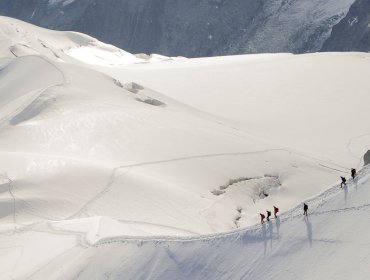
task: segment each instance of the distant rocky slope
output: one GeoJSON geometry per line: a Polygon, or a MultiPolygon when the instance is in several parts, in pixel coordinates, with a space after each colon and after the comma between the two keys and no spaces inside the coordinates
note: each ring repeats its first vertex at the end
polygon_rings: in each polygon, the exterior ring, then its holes
{"type": "MultiPolygon", "coordinates": [[[[171,56],[180,55],[190,57],[269,52],[288,52],[299,53],[320,51],[328,38],[325,50],[335,49],[337,43],[344,46],[345,42],[340,42],[340,27],[334,29],[333,37],[329,38],[333,27],[346,17],[348,10],[355,0],[210,0],[192,0],[188,1],[178,0],[167,1],[163,0],[77,0],[1,0],[0,5],[0,14],[17,18],[45,27],[60,30],[74,30],[89,34],[103,41],[113,44],[133,53],[158,53],[171,56]]],[[[370,5],[365,0],[355,2],[361,7],[370,5]]]]}
{"type": "Polygon", "coordinates": [[[333,29],[330,37],[325,43],[322,50],[327,51],[370,51],[370,0],[357,0],[351,7],[346,17],[341,20],[333,29]]]}

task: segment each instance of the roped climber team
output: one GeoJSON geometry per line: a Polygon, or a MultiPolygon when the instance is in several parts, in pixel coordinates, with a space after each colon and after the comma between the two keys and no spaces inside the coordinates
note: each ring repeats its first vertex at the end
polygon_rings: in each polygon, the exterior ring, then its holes
{"type": "MultiPolygon", "coordinates": [[[[277,213],[279,212],[279,208],[278,208],[275,206],[273,206],[274,212],[274,217],[277,218],[277,213]]],[[[267,217],[266,220],[269,221],[270,221],[271,213],[271,211],[267,210],[266,213],[267,213],[267,217]]],[[[264,214],[260,213],[261,220],[261,224],[265,223],[264,222],[264,220],[266,216],[264,214]]]]}
{"type": "MultiPolygon", "coordinates": [[[[264,221],[265,217],[267,221],[270,221],[271,213],[269,210],[266,211],[267,215],[267,219],[266,216],[264,214],[260,213],[261,220],[261,224],[262,224],[266,221],[264,221]]],[[[303,205],[303,214],[304,216],[308,216],[308,206],[305,202],[303,205]]],[[[341,183],[340,185],[342,189],[346,184],[347,181],[346,178],[341,176],[341,183]]],[[[356,169],[352,168],[351,171],[351,176],[353,180],[355,180],[356,174],[356,169]]],[[[277,218],[277,214],[279,211],[279,209],[275,206],[273,206],[274,212],[274,217],[277,218]]]]}

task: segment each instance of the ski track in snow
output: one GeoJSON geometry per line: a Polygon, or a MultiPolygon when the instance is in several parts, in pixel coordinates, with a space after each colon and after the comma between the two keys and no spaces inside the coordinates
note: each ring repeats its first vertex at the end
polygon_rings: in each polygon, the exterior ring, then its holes
{"type": "Polygon", "coordinates": [[[11,276],[10,276],[12,280],[15,279],[13,275],[14,275],[16,271],[21,259],[22,259],[24,252],[24,246],[20,245],[18,246],[4,247],[0,247],[0,251],[3,250],[15,249],[20,250],[19,255],[17,258],[16,262],[15,262],[13,267],[12,269],[11,276]]]}
{"type": "Polygon", "coordinates": [[[108,182],[103,189],[92,198],[83,205],[77,212],[66,218],[67,219],[72,219],[76,217],[81,215],[84,212],[95,202],[109,192],[109,191],[115,182],[118,178],[124,176],[130,172],[131,167],[128,167],[127,171],[122,174],[117,175],[118,171],[124,167],[118,167],[113,169],[112,173],[108,182]]]}
{"type": "Polygon", "coordinates": [[[6,174],[0,174],[2,176],[7,180],[8,180],[8,191],[13,201],[13,221],[15,228],[14,230],[17,231],[17,227],[16,214],[17,210],[16,209],[17,202],[21,203],[27,206],[28,209],[27,209],[30,214],[35,216],[39,218],[51,221],[60,220],[57,217],[48,215],[49,214],[42,213],[31,205],[30,203],[16,196],[14,192],[15,184],[14,180],[13,180],[6,174]]]}
{"type": "Polygon", "coordinates": [[[27,279],[39,279],[37,278],[32,278],[35,276],[40,272],[47,267],[51,265],[55,262],[60,261],[58,260],[64,256],[72,255],[71,254],[70,252],[76,250],[76,247],[72,247],[60,253],[52,258],[46,263],[44,263],[38,268],[29,275],[28,274],[27,279]]]}
{"type": "Polygon", "coordinates": [[[17,223],[16,218],[16,199],[13,192],[13,182],[9,177],[8,187],[9,187],[8,191],[9,189],[9,194],[11,195],[13,202],[13,222],[16,226],[17,223]]]}
{"type": "Polygon", "coordinates": [[[0,174],[0,177],[2,177],[9,182],[7,182],[8,188],[8,192],[12,199],[13,203],[13,213],[12,217],[15,228],[16,228],[17,221],[16,220],[16,198],[13,192],[14,184],[14,182],[9,177],[7,174],[0,174]]]}
{"type": "MultiPolygon", "coordinates": [[[[26,102],[9,114],[1,119],[0,120],[0,132],[6,128],[9,124],[9,122],[12,118],[16,116],[36,100],[44,93],[50,89],[54,87],[60,87],[65,85],[69,83],[63,71],[58,67],[47,59],[41,56],[34,56],[41,59],[54,68],[60,73],[61,77],[61,82],[49,86],[44,88],[39,91],[27,102],[26,102]]],[[[42,219],[53,220],[57,220],[57,217],[46,215],[48,214],[41,213],[36,209],[32,205],[26,201],[16,197],[13,191],[15,185],[13,180],[5,174],[6,177],[9,181],[8,185],[9,187],[9,193],[13,200],[13,221],[16,226],[16,205],[17,201],[18,201],[26,205],[32,212],[37,212],[32,214],[42,219]]],[[[16,55],[12,52],[16,56],[16,55]]]]}
{"type": "Polygon", "coordinates": [[[313,160],[317,162],[322,162],[327,164],[336,166],[345,170],[340,170],[332,168],[326,165],[321,165],[324,167],[343,172],[347,172],[351,168],[341,166],[337,164],[320,159],[295,151],[287,149],[281,148],[274,149],[267,149],[263,150],[246,152],[224,153],[197,155],[192,156],[175,158],[171,159],[144,162],[133,164],[119,166],[116,168],[121,168],[136,167],[167,163],[196,159],[201,159],[217,157],[228,156],[242,156],[247,155],[262,154],[270,152],[284,152],[297,155],[303,157],[313,160]]]}
{"type": "MultiPolygon", "coordinates": [[[[66,219],[72,219],[78,217],[84,213],[94,203],[108,193],[111,188],[115,182],[118,178],[126,176],[133,168],[145,166],[162,164],[174,162],[190,160],[197,159],[201,159],[228,156],[242,156],[258,154],[262,154],[272,152],[283,152],[296,154],[296,155],[308,158],[317,162],[318,165],[329,169],[337,171],[341,173],[347,171],[340,170],[320,163],[322,160],[305,155],[297,152],[293,152],[289,150],[285,149],[267,149],[265,150],[248,152],[234,153],[221,153],[215,154],[199,155],[184,157],[175,158],[163,160],[143,162],[134,164],[123,165],[115,167],[112,171],[112,174],[108,182],[100,192],[95,195],[88,201],[77,211],[73,214],[67,217],[66,219]],[[117,175],[118,171],[122,169],[129,169],[122,174],[117,175]]],[[[328,164],[339,166],[332,163],[326,162],[328,164]]]]}
{"type": "MultiPolygon", "coordinates": [[[[125,243],[129,242],[138,244],[138,245],[149,242],[154,242],[155,244],[168,242],[173,243],[180,242],[209,241],[213,239],[221,239],[227,237],[241,238],[241,234],[254,234],[261,231],[267,232],[267,230],[271,232],[273,224],[277,225],[288,221],[302,217],[302,207],[301,204],[288,211],[280,215],[277,220],[273,219],[263,225],[258,224],[245,228],[236,229],[232,231],[214,234],[200,235],[187,237],[165,236],[150,236],[146,237],[128,236],[124,236],[103,238],[99,240],[94,244],[90,244],[86,239],[87,232],[67,230],[55,228],[50,221],[46,223],[47,229],[36,228],[41,222],[24,225],[15,225],[15,228],[18,233],[23,232],[30,232],[28,231],[47,233],[59,235],[71,235],[76,237],[76,245],[82,248],[103,246],[108,244],[117,243],[125,243]]],[[[370,208],[370,204],[367,204],[321,212],[316,211],[328,201],[334,197],[343,193],[346,189],[351,187],[351,192],[357,189],[362,177],[366,170],[370,169],[365,167],[364,170],[360,170],[354,182],[350,180],[344,190],[337,185],[326,190],[317,196],[304,201],[310,205],[309,216],[316,216],[328,214],[338,214],[343,212],[364,210],[370,208]]],[[[130,169],[123,174],[116,175],[118,168],[114,169],[106,188],[99,193],[95,199],[99,199],[112,185],[117,178],[126,174],[130,169]]],[[[15,204],[17,199],[11,191],[13,182],[9,178],[9,192],[13,198],[15,204]]],[[[123,223],[142,223],[140,222],[135,222],[122,220],[123,223]]],[[[91,205],[92,201],[85,205],[85,209],[91,205]]],[[[50,217],[40,216],[40,218],[47,218],[51,221],[50,217]]],[[[15,220],[16,209],[14,209],[14,218],[15,220]]],[[[0,234],[10,234],[5,231],[0,234]]],[[[15,234],[13,229],[11,234],[15,234]]],[[[50,263],[54,260],[51,260],[47,263],[50,263]]],[[[64,252],[61,255],[68,253],[64,252]]],[[[20,202],[26,202],[22,200],[20,202]]],[[[152,224],[157,226],[157,224],[152,224]]]]}
{"type": "MultiPolygon", "coordinates": [[[[151,165],[163,164],[168,163],[188,160],[210,158],[214,157],[231,156],[243,156],[247,155],[260,154],[272,152],[279,152],[292,153],[314,160],[321,166],[329,169],[338,171],[339,172],[343,172],[341,170],[321,164],[322,160],[308,156],[295,152],[285,149],[268,149],[266,150],[237,153],[223,153],[215,154],[199,155],[154,161],[140,162],[140,163],[117,166],[112,170],[112,174],[108,182],[100,192],[95,195],[80,208],[79,210],[65,218],[53,216],[45,213],[41,212],[35,208],[28,202],[20,198],[17,198],[12,191],[11,195],[14,201],[14,208],[17,200],[25,205],[26,205],[30,214],[42,219],[50,221],[56,221],[65,219],[69,220],[78,217],[88,210],[94,203],[108,193],[111,188],[114,184],[117,179],[128,174],[133,168],[151,165]],[[122,174],[116,174],[122,169],[129,169],[122,174]]],[[[12,188],[14,188],[14,183],[12,180],[12,188]]],[[[182,231],[186,231],[190,233],[188,230],[180,229],[182,231]]],[[[330,164],[335,165],[335,164],[326,162],[326,164],[330,164]]],[[[16,215],[14,210],[14,221],[16,215]]],[[[78,160],[72,158],[69,160],[78,160]]],[[[52,87],[56,85],[50,86],[52,87]]]]}

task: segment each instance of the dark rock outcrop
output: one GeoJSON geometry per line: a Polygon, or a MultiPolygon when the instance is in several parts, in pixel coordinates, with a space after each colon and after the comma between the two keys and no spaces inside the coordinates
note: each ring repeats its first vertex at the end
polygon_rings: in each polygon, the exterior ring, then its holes
{"type": "Polygon", "coordinates": [[[370,0],[357,0],[351,7],[346,17],[341,20],[333,29],[331,35],[325,43],[322,49],[324,51],[370,51],[370,0]]]}

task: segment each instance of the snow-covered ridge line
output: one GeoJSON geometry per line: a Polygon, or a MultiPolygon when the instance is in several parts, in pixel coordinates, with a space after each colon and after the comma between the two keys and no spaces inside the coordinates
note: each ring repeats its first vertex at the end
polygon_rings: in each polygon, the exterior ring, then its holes
{"type": "Polygon", "coordinates": [[[34,54],[44,56],[48,56],[51,60],[55,60],[59,62],[70,62],[74,64],[82,63],[95,64],[109,67],[126,65],[134,63],[148,63],[149,61],[136,56],[112,45],[101,42],[94,38],[79,32],[69,31],[53,31],[29,24],[23,22],[9,17],[0,16],[0,27],[4,30],[0,35],[4,41],[3,47],[5,48],[8,44],[8,52],[16,57],[34,54]]]}
{"type": "MultiPolygon", "coordinates": [[[[123,243],[127,242],[140,243],[153,242],[157,243],[178,242],[208,241],[212,239],[222,239],[226,237],[233,237],[237,239],[241,237],[241,235],[252,235],[261,229],[260,223],[255,225],[226,232],[214,234],[208,234],[186,237],[164,236],[150,236],[146,237],[128,236],[124,236],[104,238],[96,242],[93,246],[97,247],[113,243],[123,243]]],[[[291,209],[278,216],[280,223],[295,219],[303,216],[303,202],[307,203],[309,206],[309,213],[311,213],[318,208],[334,197],[340,194],[344,191],[340,186],[340,184],[336,184],[328,188],[317,195],[310,198],[308,198],[291,209]]],[[[350,188],[370,175],[370,166],[367,165],[357,173],[355,180],[355,184],[352,180],[347,183],[347,187],[350,188]]],[[[363,208],[370,208],[370,204],[362,207],[363,208]]],[[[315,215],[314,213],[309,215],[315,215]]]]}

